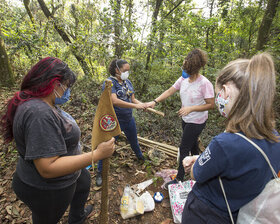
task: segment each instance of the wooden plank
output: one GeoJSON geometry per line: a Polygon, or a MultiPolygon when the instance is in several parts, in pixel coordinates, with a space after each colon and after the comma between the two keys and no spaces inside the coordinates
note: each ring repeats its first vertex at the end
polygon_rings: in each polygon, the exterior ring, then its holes
{"type": "Polygon", "coordinates": [[[153,144],[162,146],[162,147],[170,149],[176,152],[178,152],[178,148],[174,146],[169,145],[162,143],[157,142],[147,139],[143,138],[139,136],[138,135],[138,139],[143,141],[146,142],[153,144]]]}
{"type": "Polygon", "coordinates": [[[147,146],[156,148],[157,149],[161,149],[168,152],[173,153],[177,155],[178,151],[177,149],[177,151],[171,150],[167,148],[157,145],[153,144],[148,144],[148,143],[141,140],[139,140],[139,143],[145,143],[147,146]]]}
{"type": "MultiPolygon", "coordinates": [[[[157,150],[161,151],[170,156],[177,158],[177,154],[170,152],[166,151],[163,149],[161,149],[157,148],[157,150]]],[[[155,147],[148,144],[141,142],[139,142],[140,144],[150,148],[155,147]]]]}

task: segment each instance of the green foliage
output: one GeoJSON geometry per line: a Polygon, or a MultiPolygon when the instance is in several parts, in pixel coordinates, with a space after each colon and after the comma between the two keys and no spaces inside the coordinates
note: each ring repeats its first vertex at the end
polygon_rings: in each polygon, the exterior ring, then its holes
{"type": "MultiPolygon", "coordinates": [[[[36,22],[32,23],[23,5],[4,0],[0,4],[0,20],[2,34],[14,73],[19,77],[23,76],[35,62],[46,56],[53,56],[63,59],[80,76],[82,84],[76,104],[96,104],[96,99],[88,102],[88,95],[98,95],[102,81],[108,76],[107,69],[111,60],[115,57],[116,48],[119,47],[124,59],[128,60],[131,66],[131,79],[134,85],[137,98],[142,101],[148,101],[152,100],[172,85],[181,76],[181,67],[184,59],[190,50],[198,47],[208,52],[209,61],[203,73],[214,85],[216,72],[230,61],[239,57],[249,57],[256,53],[255,47],[258,32],[266,7],[266,1],[218,1],[214,0],[213,9],[210,16],[209,12],[212,1],[207,2],[208,11],[195,9],[194,1],[184,1],[174,10],[174,6],[179,2],[163,1],[156,24],[156,33],[151,36],[151,20],[156,1],[133,1],[127,0],[121,1],[120,10],[116,10],[116,1],[112,0],[106,2],[98,0],[63,1],[53,0],[55,1],[45,0],[47,6],[53,15],[55,20],[48,20],[44,15],[37,1],[31,1],[29,7],[36,22]],[[72,49],[76,50],[87,63],[90,69],[90,74],[84,82],[80,65],[72,53],[72,49]],[[66,32],[72,43],[67,46],[54,28],[54,22],[66,32]],[[149,69],[146,71],[146,60],[148,52],[152,52],[149,69]],[[95,82],[94,88],[88,83],[95,82]],[[116,37],[116,30],[120,31],[116,37]],[[173,9],[172,13],[168,14],[173,9]]],[[[167,142],[180,142],[181,124],[176,112],[181,107],[179,95],[175,94],[164,102],[157,105],[156,109],[163,111],[167,114],[164,119],[153,114],[136,111],[135,115],[137,119],[139,133],[144,136],[151,135],[155,138],[160,138],[167,142]]],[[[279,6],[271,28],[269,39],[265,48],[274,55],[277,71],[280,71],[279,57],[280,53],[280,29],[279,6]]],[[[222,126],[216,125],[221,118],[215,111],[210,111],[207,128],[203,134],[203,141],[209,142],[209,137],[222,130],[222,126]]],[[[279,100],[279,87],[276,94],[279,100]]],[[[279,103],[276,107],[279,111],[279,103]]]]}

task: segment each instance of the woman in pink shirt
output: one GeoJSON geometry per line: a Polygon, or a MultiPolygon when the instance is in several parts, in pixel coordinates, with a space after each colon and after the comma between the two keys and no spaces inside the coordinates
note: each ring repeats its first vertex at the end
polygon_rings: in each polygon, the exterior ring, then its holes
{"type": "Polygon", "coordinates": [[[183,72],[187,73],[176,81],[173,86],[172,86],[151,102],[148,103],[148,106],[153,107],[158,103],[164,100],[178,91],[180,91],[180,95],[182,106],[178,113],[182,118],[182,123],[183,133],[180,145],[180,154],[178,172],[176,178],[165,185],[166,189],[169,184],[176,183],[183,180],[185,173],[182,163],[183,159],[190,154],[194,155],[199,153],[198,146],[198,138],[205,126],[208,118],[208,110],[214,108],[214,91],[213,86],[208,79],[199,73],[201,68],[204,67],[207,62],[207,56],[205,52],[199,49],[194,49],[188,54],[183,63],[183,72]]]}

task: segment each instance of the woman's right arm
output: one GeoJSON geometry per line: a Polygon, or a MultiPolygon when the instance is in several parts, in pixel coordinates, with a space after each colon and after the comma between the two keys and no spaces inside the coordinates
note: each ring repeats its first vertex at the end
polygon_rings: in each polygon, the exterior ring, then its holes
{"type": "Polygon", "coordinates": [[[176,89],[172,86],[168,89],[169,90],[164,91],[161,95],[154,99],[154,101],[152,101],[148,103],[147,102],[148,107],[150,107],[154,108],[154,107],[156,103],[156,102],[160,102],[164,100],[175,93],[178,90],[176,89]]]}
{"type": "Polygon", "coordinates": [[[132,103],[124,101],[119,99],[115,93],[112,93],[111,96],[112,102],[114,106],[116,106],[124,108],[130,108],[141,109],[145,109],[146,107],[144,103],[132,103]]]}
{"type": "Polygon", "coordinates": [[[54,178],[62,176],[73,173],[76,171],[81,169],[91,164],[92,162],[92,157],[94,162],[110,157],[113,153],[115,148],[115,143],[114,145],[115,140],[113,137],[111,140],[102,143],[98,145],[96,149],[92,152],[84,153],[79,155],[67,156],[58,156],[46,158],[41,158],[33,160],[35,166],[38,171],[42,177],[47,178],[54,178]]]}

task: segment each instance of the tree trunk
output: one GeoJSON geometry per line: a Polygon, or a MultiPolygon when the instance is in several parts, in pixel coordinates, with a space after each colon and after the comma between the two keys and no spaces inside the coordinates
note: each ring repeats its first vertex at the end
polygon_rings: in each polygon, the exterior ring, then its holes
{"type": "Polygon", "coordinates": [[[78,35],[79,19],[77,15],[75,4],[71,4],[71,11],[70,9],[71,14],[73,17],[75,21],[74,35],[73,33],[71,36],[74,40],[78,39],[76,38],[78,35]]]}
{"type": "Polygon", "coordinates": [[[150,35],[150,39],[148,44],[147,47],[148,53],[147,51],[147,56],[145,69],[148,70],[149,68],[150,59],[152,52],[152,47],[155,35],[157,31],[157,23],[156,25],[158,15],[159,13],[160,7],[162,3],[163,0],[156,0],[156,5],[155,9],[153,13],[152,22],[152,31],[150,35]]]}
{"type": "Polygon", "coordinates": [[[121,58],[122,56],[123,51],[122,49],[120,35],[121,37],[121,26],[122,28],[121,22],[122,24],[121,19],[120,11],[121,7],[121,0],[111,0],[111,4],[113,8],[114,12],[114,32],[115,38],[114,36],[115,51],[115,55],[117,58],[121,58]]]}
{"type": "Polygon", "coordinates": [[[132,26],[133,22],[132,24],[133,7],[133,0],[129,0],[128,5],[128,26],[127,28],[128,34],[130,37],[130,41],[133,42],[133,33],[132,28],[133,24],[132,26]]]}
{"type": "Polygon", "coordinates": [[[258,37],[257,39],[256,50],[261,50],[263,49],[265,44],[267,43],[270,29],[272,23],[275,16],[277,7],[278,7],[279,1],[280,0],[268,0],[267,7],[261,24],[259,28],[258,37]]]}
{"type": "Polygon", "coordinates": [[[248,37],[248,47],[246,52],[247,52],[249,56],[251,51],[251,46],[253,37],[257,31],[256,24],[257,18],[258,18],[262,3],[262,1],[259,1],[258,7],[255,14],[252,17],[251,15],[251,20],[250,25],[248,37]]]}
{"type": "Polygon", "coordinates": [[[29,7],[30,1],[31,0],[24,0],[23,3],[24,1],[24,5],[30,19],[33,25],[35,24],[34,19],[34,18],[29,7]]]}
{"type": "Polygon", "coordinates": [[[44,0],[38,0],[38,2],[43,12],[48,19],[52,19],[54,23],[54,27],[63,40],[66,44],[67,45],[72,47],[72,52],[74,56],[75,56],[79,63],[82,68],[85,75],[89,75],[90,71],[89,67],[88,67],[87,63],[81,55],[74,49],[71,41],[67,34],[63,29],[62,27],[58,25],[54,17],[52,16],[45,3],[44,0]]]}
{"type": "Polygon", "coordinates": [[[13,85],[15,81],[14,78],[11,67],[9,62],[7,53],[5,47],[4,40],[2,39],[1,30],[1,23],[0,26],[0,86],[5,86],[9,87],[13,85]]]}
{"type": "MultiPolygon", "coordinates": [[[[212,52],[213,50],[213,44],[211,43],[210,45],[209,41],[210,43],[210,34],[211,32],[212,36],[213,39],[214,25],[211,25],[207,27],[206,34],[206,47],[205,45],[207,52],[212,52]]],[[[209,20],[211,19],[213,15],[214,1],[215,0],[212,0],[211,4],[210,2],[210,9],[209,20]]],[[[214,67],[215,63],[215,56],[214,58],[210,57],[209,58],[209,64],[214,67]]]]}
{"type": "MultiPolygon", "coordinates": [[[[210,50],[210,49],[212,46],[210,48],[209,43],[209,37],[211,29],[213,29],[213,28],[212,26],[208,26],[206,32],[206,49],[209,50],[210,50]]],[[[214,0],[212,0],[212,2],[210,4],[210,12],[209,19],[211,19],[213,14],[214,0]]]]}

